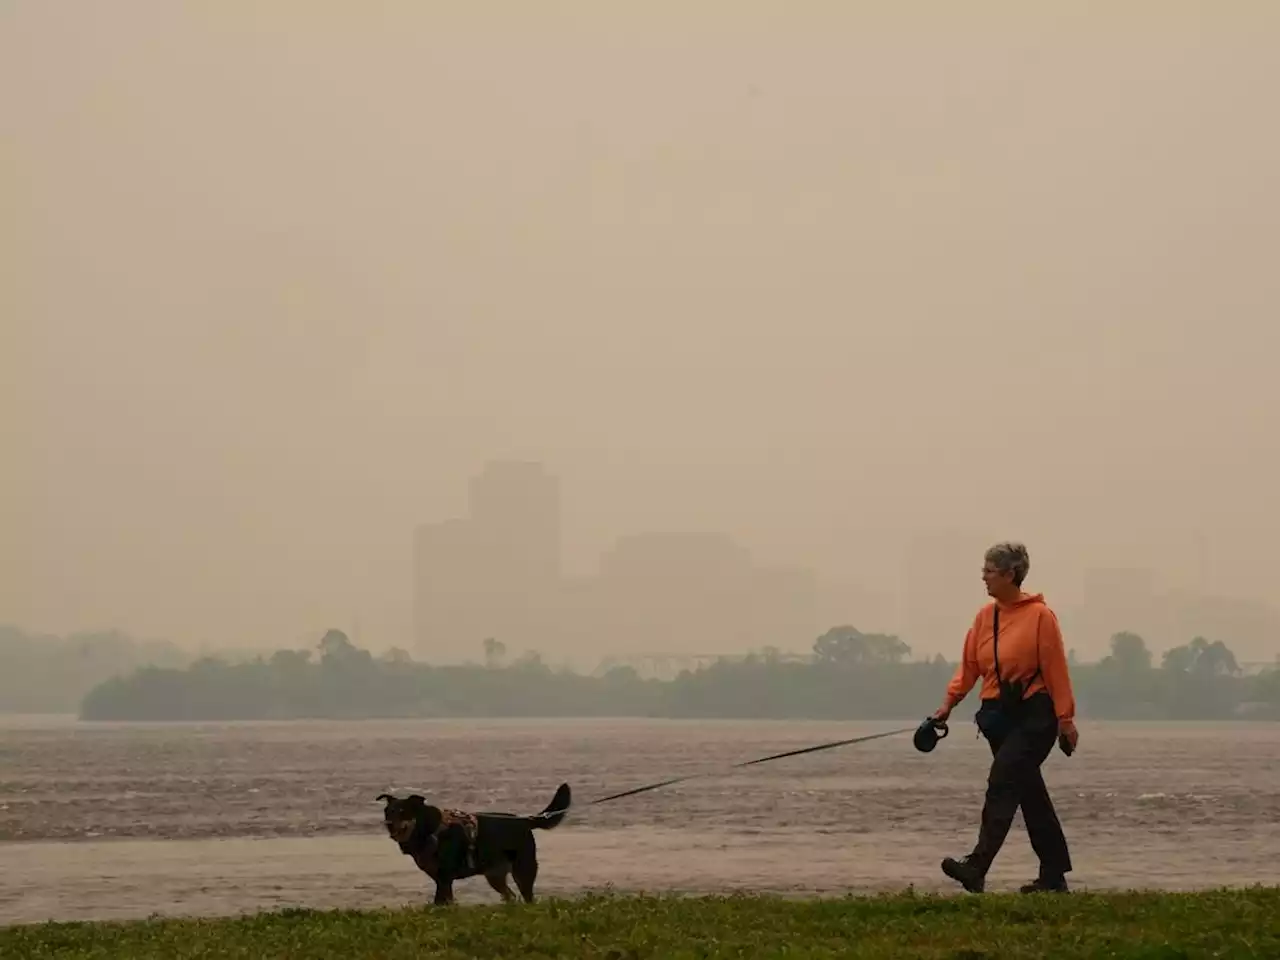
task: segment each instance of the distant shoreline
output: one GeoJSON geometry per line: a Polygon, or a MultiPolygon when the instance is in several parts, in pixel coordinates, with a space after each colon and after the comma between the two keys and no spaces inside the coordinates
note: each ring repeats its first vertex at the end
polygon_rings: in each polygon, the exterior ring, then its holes
{"type": "MultiPolygon", "coordinates": [[[[773,648],[689,665],[672,676],[653,676],[621,662],[588,674],[556,667],[531,650],[511,659],[498,641],[487,641],[484,664],[447,665],[419,662],[400,649],[377,655],[352,643],[340,630],[329,630],[312,649],[282,649],[251,659],[204,657],[188,662],[156,662],[149,652],[115,636],[53,646],[9,639],[16,668],[0,671],[0,707],[29,715],[76,713],[83,721],[184,722],[323,720],[530,718],[549,717],[693,720],[787,720],[884,721],[922,717],[936,706],[956,667],[942,657],[911,659],[911,648],[896,636],[864,633],[848,625],[832,628],[815,640],[810,655],[789,654],[773,648]]],[[[1117,633],[1111,639],[1112,654],[1095,663],[1072,663],[1072,680],[1080,718],[1147,721],[1280,720],[1280,667],[1246,670],[1224,642],[1198,637],[1157,657],[1137,634],[1117,633]]]]}

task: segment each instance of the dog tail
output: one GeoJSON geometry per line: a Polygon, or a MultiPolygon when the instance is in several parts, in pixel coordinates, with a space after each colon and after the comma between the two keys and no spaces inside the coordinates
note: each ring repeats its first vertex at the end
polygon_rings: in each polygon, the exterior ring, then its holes
{"type": "Polygon", "coordinates": [[[568,783],[562,783],[557,790],[551,801],[543,811],[531,819],[533,828],[547,830],[554,829],[563,821],[571,805],[571,792],[568,783]]]}

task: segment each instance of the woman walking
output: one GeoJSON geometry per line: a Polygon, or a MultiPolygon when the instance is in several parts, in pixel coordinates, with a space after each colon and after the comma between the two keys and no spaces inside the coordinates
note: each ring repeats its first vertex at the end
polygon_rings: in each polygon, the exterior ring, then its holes
{"type": "Polygon", "coordinates": [[[1061,631],[1056,616],[1039,593],[1030,595],[1021,589],[1031,563],[1025,545],[1005,542],[986,550],[982,577],[992,601],[979,610],[965,638],[962,659],[935,718],[945,721],[981,677],[981,704],[975,719],[993,754],[977,842],[970,854],[958,860],[948,857],[942,861],[942,871],[972,893],[985,889],[985,876],[1005,840],[1019,805],[1040,867],[1038,878],[1022,887],[1022,892],[1067,892],[1066,875],[1072,868],[1068,847],[1040,769],[1057,741],[1068,755],[1079,741],[1074,721],[1075,705],[1061,631]]]}

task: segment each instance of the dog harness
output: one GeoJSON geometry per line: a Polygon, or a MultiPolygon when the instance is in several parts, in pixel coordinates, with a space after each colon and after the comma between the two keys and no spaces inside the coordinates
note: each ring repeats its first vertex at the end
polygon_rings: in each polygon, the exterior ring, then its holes
{"type": "Polygon", "coordinates": [[[443,809],[441,826],[437,831],[437,835],[454,824],[461,824],[469,844],[475,844],[478,828],[478,821],[476,815],[463,811],[448,809],[443,809]]]}
{"type": "Polygon", "coordinates": [[[467,864],[470,869],[475,869],[476,843],[478,831],[478,820],[475,815],[464,811],[449,809],[441,809],[442,818],[441,825],[434,834],[438,838],[449,826],[460,825],[463,829],[466,845],[467,864]]]}

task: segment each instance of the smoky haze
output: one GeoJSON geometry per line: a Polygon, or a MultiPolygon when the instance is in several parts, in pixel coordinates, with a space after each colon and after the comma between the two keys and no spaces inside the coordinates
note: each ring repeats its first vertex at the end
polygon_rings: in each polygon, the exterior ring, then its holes
{"type": "MultiPolygon", "coordinates": [[[[1011,536],[1030,544],[1033,586],[1064,610],[1084,604],[1087,584],[1124,570],[1154,591],[1273,603],[1280,531],[1280,387],[1278,383],[1280,14],[1269,4],[1045,4],[957,11],[928,4],[585,4],[61,4],[19,0],[0,11],[0,99],[4,120],[2,277],[5,464],[0,619],[51,632],[110,627],[191,644],[281,647],[341,626],[369,647],[414,644],[414,529],[468,514],[468,481],[491,460],[539,461],[560,483],[564,577],[589,582],[624,535],[726,533],[759,565],[815,570],[830,591],[813,620],[903,632],[917,652],[955,654],[980,590],[981,545],[1011,536]],[[954,628],[910,629],[938,597],[954,628]]],[[[598,655],[636,644],[591,630],[564,634],[556,656],[598,655]]],[[[1095,632],[1068,642],[1100,655],[1126,592],[1112,588],[1095,632]]],[[[1271,659],[1265,631],[1227,639],[1244,659],[1271,659]]],[[[775,645],[804,650],[813,638],[798,630],[775,645]]],[[[1151,637],[1157,649],[1191,637],[1151,637]]]]}

